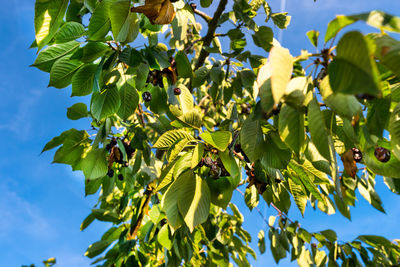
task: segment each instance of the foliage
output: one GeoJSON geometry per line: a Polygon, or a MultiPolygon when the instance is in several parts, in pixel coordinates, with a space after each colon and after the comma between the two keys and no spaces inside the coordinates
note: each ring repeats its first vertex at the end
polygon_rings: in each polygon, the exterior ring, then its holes
{"type": "Polygon", "coordinates": [[[400,43],[385,32],[400,32],[400,18],[377,11],[349,16],[338,16],[328,26],[322,49],[318,50],[319,32],[311,31],[306,34],[319,52],[312,54],[303,50],[300,55],[294,56],[273,38],[272,24],[283,29],[289,25],[291,17],[284,13],[274,13],[265,0],[201,1],[197,4],[181,1],[146,0],[144,6],[129,0],[37,0],[35,6],[36,39],[32,47],[37,47],[40,53],[32,65],[50,74],[49,86],[61,89],[72,85],[72,97],[90,95],[90,103],[77,103],[68,109],[67,116],[71,119],[90,118],[93,132],[71,129],[52,139],[42,151],[57,148],[53,162],[66,164],[85,174],[85,195],[99,194],[99,201],[81,225],[82,231],[95,220],[113,223],[112,227],[87,249],[86,255],[102,266],[229,266],[231,261],[240,266],[249,266],[248,256],[256,258],[256,253],[248,246],[252,238],[243,227],[243,215],[231,200],[233,191],[245,186],[244,200],[247,206],[253,210],[263,200],[280,212],[268,220],[268,234],[261,230],[258,235],[259,251],[264,254],[268,235],[273,257],[277,263],[289,254],[301,266],[337,266],[340,262],[346,266],[387,266],[400,264],[400,242],[373,235],[362,235],[349,242],[339,241],[334,231],[329,229],[311,233],[286,216],[289,209],[296,205],[303,215],[308,205],[328,214],[338,212],[350,219],[350,207],[355,205],[357,191],[377,210],[384,212],[381,201],[374,188],[376,175],[383,175],[387,186],[398,195],[400,191],[400,43]],[[346,26],[361,20],[379,29],[382,33],[363,34],[357,31],[346,32],[339,38],[338,33],[346,26]],[[256,45],[265,51],[259,56],[249,50],[256,45]],[[314,67],[310,71],[302,66],[308,63],[314,67]]]}

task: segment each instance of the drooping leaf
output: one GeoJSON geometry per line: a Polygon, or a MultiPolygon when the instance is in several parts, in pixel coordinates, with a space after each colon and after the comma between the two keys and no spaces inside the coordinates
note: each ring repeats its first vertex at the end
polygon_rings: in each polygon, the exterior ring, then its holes
{"type": "Polygon", "coordinates": [[[176,55],[175,58],[177,69],[179,77],[186,78],[191,78],[193,75],[192,68],[189,60],[187,56],[183,51],[179,51],[176,55]]]}
{"type": "Polygon", "coordinates": [[[61,27],[57,33],[54,38],[56,43],[63,43],[78,39],[79,38],[83,36],[85,32],[85,28],[84,27],[81,23],[75,22],[67,22],[61,27]]]}
{"type": "Polygon", "coordinates": [[[318,103],[315,97],[310,103],[308,107],[308,126],[312,140],[319,152],[325,159],[329,160],[331,159],[329,147],[328,136],[328,132],[325,125],[324,118],[322,114],[318,103]]]}
{"type": "Polygon", "coordinates": [[[36,36],[36,43],[38,46],[39,50],[47,44],[54,36],[61,24],[67,8],[69,0],[46,0],[44,1],[35,1],[35,18],[34,20],[36,36]]]}
{"type": "Polygon", "coordinates": [[[254,186],[256,185],[253,185],[247,188],[246,189],[244,197],[245,198],[245,202],[250,211],[255,207],[257,207],[257,206],[259,202],[259,195],[256,187],[254,186]]]}
{"type": "Polygon", "coordinates": [[[139,25],[137,15],[135,12],[130,12],[130,1],[117,1],[112,3],[110,7],[110,18],[111,26],[114,37],[115,40],[119,42],[125,42],[129,43],[134,41],[137,36],[139,32],[139,25]]]}
{"type": "Polygon", "coordinates": [[[59,44],[55,44],[44,49],[38,56],[35,61],[32,65],[43,71],[48,72],[50,72],[52,66],[56,60],[64,56],[73,52],[79,47],[80,43],[76,41],[72,41],[70,42],[59,44]]]}
{"type": "Polygon", "coordinates": [[[305,141],[304,116],[304,114],[293,108],[287,105],[283,105],[280,110],[279,129],[279,133],[281,138],[292,150],[298,154],[305,141]]]}
{"type": "Polygon", "coordinates": [[[77,103],[67,109],[67,117],[72,120],[77,120],[81,118],[87,117],[88,113],[86,104],[82,103],[77,103]]]}
{"type": "Polygon", "coordinates": [[[258,30],[252,36],[255,45],[256,45],[262,48],[267,52],[269,52],[272,47],[273,36],[273,32],[271,28],[266,26],[262,26],[258,28],[258,30]]]}
{"type": "Polygon", "coordinates": [[[207,183],[197,175],[196,175],[189,171],[182,175],[184,177],[180,183],[181,192],[179,196],[178,203],[178,207],[180,212],[184,218],[186,224],[192,233],[196,226],[206,221],[209,213],[210,205],[210,192],[207,183]]]}
{"type": "Polygon", "coordinates": [[[379,80],[379,74],[375,62],[371,56],[372,52],[369,46],[363,35],[360,32],[354,31],[345,34],[338,43],[337,50],[337,55],[329,65],[328,71],[330,84],[333,92],[337,93],[352,94],[367,94],[377,96],[381,90],[379,80]]]}
{"type": "Polygon", "coordinates": [[[363,13],[349,16],[339,15],[333,20],[328,24],[328,26],[325,37],[325,42],[327,42],[331,39],[336,36],[339,31],[346,26],[350,25],[359,20],[365,21],[368,24],[379,29],[395,32],[400,32],[400,18],[388,14],[382,11],[374,10],[368,13],[363,13]]]}
{"type": "Polygon", "coordinates": [[[333,92],[329,84],[329,77],[327,76],[320,82],[320,90],[324,101],[328,107],[329,107],[338,114],[344,118],[350,119],[354,116],[362,112],[362,108],[356,97],[352,95],[348,95],[340,93],[333,93],[333,92]]]}
{"type": "Polygon", "coordinates": [[[240,134],[240,141],[242,149],[250,160],[250,161],[255,162],[261,155],[261,145],[263,141],[263,136],[259,120],[253,120],[249,117],[247,118],[242,127],[240,134]]]}
{"type": "Polygon", "coordinates": [[[97,4],[97,5],[90,19],[88,30],[89,40],[95,41],[99,41],[104,39],[104,38],[110,30],[111,26],[110,17],[109,12],[112,1],[110,0],[105,0],[97,4]]]}
{"type": "Polygon", "coordinates": [[[76,72],[75,73],[72,78],[72,91],[71,96],[84,96],[89,94],[93,91],[94,76],[98,66],[95,64],[87,64],[83,66],[76,72]]]}
{"type": "Polygon", "coordinates": [[[399,159],[400,159],[400,104],[397,104],[392,113],[390,119],[389,126],[389,130],[391,137],[391,143],[394,155],[399,159]]]}
{"type": "Polygon", "coordinates": [[[119,90],[120,97],[121,101],[121,104],[117,114],[124,120],[128,119],[128,117],[135,113],[136,108],[137,109],[139,102],[139,95],[136,89],[131,85],[127,82],[123,84],[119,90]]]}
{"type": "Polygon", "coordinates": [[[51,69],[50,74],[50,78],[49,85],[47,86],[52,86],[56,88],[61,89],[67,87],[70,83],[71,85],[72,78],[75,72],[82,66],[83,66],[83,62],[81,62],[78,60],[70,59],[70,55],[67,55],[63,57],[56,60],[51,69]]]}
{"type": "Polygon", "coordinates": [[[270,52],[269,61],[271,65],[271,86],[272,94],[275,104],[279,103],[284,94],[291,77],[293,68],[293,58],[290,54],[289,50],[281,47],[273,47],[270,52]]]}
{"type": "Polygon", "coordinates": [[[95,149],[90,151],[87,155],[82,161],[81,166],[82,164],[82,169],[86,179],[92,180],[98,178],[102,177],[106,175],[108,170],[107,166],[106,153],[107,153],[105,149],[95,149]]]}
{"type": "Polygon", "coordinates": [[[210,132],[206,131],[199,135],[205,142],[221,151],[225,151],[232,139],[232,134],[228,131],[222,131],[210,132]]]}
{"type": "Polygon", "coordinates": [[[112,86],[100,92],[93,93],[92,97],[91,106],[91,112],[94,117],[98,120],[100,120],[110,116],[117,112],[120,106],[121,102],[120,96],[118,90],[115,86],[112,86]]]}

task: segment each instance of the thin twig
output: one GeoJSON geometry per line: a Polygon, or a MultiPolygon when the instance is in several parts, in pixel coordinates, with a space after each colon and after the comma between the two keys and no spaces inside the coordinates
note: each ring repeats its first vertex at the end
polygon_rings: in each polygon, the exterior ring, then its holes
{"type": "Polygon", "coordinates": [[[208,23],[213,19],[210,16],[203,12],[197,9],[193,9],[194,13],[198,15],[202,18],[208,23]]]}

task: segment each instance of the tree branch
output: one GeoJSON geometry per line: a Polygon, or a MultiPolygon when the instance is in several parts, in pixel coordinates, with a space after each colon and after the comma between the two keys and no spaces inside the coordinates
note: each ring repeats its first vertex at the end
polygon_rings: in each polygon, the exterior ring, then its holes
{"type": "Polygon", "coordinates": [[[131,225],[128,237],[129,241],[130,240],[134,239],[137,234],[137,233],[140,228],[143,219],[145,214],[147,214],[147,212],[153,191],[153,187],[150,183],[147,187],[145,193],[144,191],[144,196],[145,200],[141,208],[140,213],[135,223],[131,225]]]}
{"type": "Polygon", "coordinates": [[[218,21],[222,14],[225,9],[228,0],[220,0],[219,4],[215,12],[213,17],[208,23],[208,30],[206,35],[203,39],[203,47],[201,51],[198,59],[195,66],[194,70],[196,70],[202,66],[204,64],[205,60],[209,54],[209,52],[207,52],[205,48],[210,46],[211,43],[214,37],[215,32],[218,25],[218,21]]]}

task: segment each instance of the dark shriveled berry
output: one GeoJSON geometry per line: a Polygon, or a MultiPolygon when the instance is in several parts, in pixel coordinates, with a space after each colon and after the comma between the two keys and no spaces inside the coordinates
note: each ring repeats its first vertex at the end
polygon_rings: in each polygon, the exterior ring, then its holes
{"type": "Polygon", "coordinates": [[[152,98],[151,93],[147,91],[143,93],[142,96],[143,100],[146,102],[150,102],[152,98]]]}
{"type": "Polygon", "coordinates": [[[114,175],[114,170],[110,169],[107,173],[107,174],[111,179],[114,175]]]}
{"type": "Polygon", "coordinates": [[[391,154],[389,150],[385,148],[381,147],[377,147],[375,150],[374,154],[375,156],[379,161],[384,163],[389,161],[391,156],[391,154]]]}
{"type": "Polygon", "coordinates": [[[174,88],[174,95],[175,95],[177,96],[181,94],[181,89],[179,88],[174,88]]]}
{"type": "Polygon", "coordinates": [[[121,182],[124,178],[122,174],[119,174],[118,177],[118,178],[121,182]]]}
{"type": "Polygon", "coordinates": [[[354,162],[355,160],[357,163],[361,161],[362,159],[362,154],[360,150],[356,148],[352,148],[354,162]]]}

